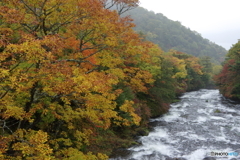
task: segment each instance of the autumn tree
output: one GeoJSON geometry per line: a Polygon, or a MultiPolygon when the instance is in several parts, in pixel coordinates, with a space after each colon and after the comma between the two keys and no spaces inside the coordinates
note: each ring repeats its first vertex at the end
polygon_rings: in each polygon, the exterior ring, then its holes
{"type": "Polygon", "coordinates": [[[106,154],[110,154],[114,146],[119,146],[127,137],[137,132],[137,126],[147,126],[148,120],[151,116],[156,116],[167,111],[169,103],[174,99],[176,94],[186,91],[188,82],[194,82],[188,76],[190,69],[197,75],[201,75],[202,71],[197,58],[175,51],[164,52],[157,45],[142,39],[142,36],[133,31],[134,26],[130,17],[120,17],[119,15],[137,6],[138,0],[52,0],[1,0],[0,5],[0,89],[0,121],[1,133],[0,156],[4,159],[46,159],[107,159],[106,154]]]}
{"type": "Polygon", "coordinates": [[[232,46],[232,47],[229,51],[227,55],[226,54],[226,59],[223,65],[223,67],[220,73],[215,77],[215,81],[221,93],[225,96],[229,98],[240,99],[240,86],[239,82],[240,78],[239,74],[240,66],[240,55],[239,57],[240,49],[240,44],[239,42],[232,46]]]}
{"type": "MultiPolygon", "coordinates": [[[[16,154],[19,158],[28,157],[38,159],[66,158],[79,159],[106,159],[105,155],[88,153],[83,149],[90,144],[89,138],[95,134],[96,128],[108,129],[112,124],[124,126],[138,125],[141,119],[136,113],[136,106],[134,101],[130,99],[124,99],[120,105],[115,99],[124,91],[120,88],[116,90],[116,85],[123,84],[130,87],[133,92],[147,92],[147,85],[153,82],[150,69],[140,69],[140,63],[151,63],[150,57],[147,55],[148,45],[141,42],[139,37],[132,29],[133,25],[128,17],[120,18],[116,12],[103,8],[101,1],[53,0],[14,0],[12,1],[1,1],[1,42],[0,71],[2,76],[0,93],[1,105],[1,123],[3,144],[5,149],[1,152],[3,157],[10,158],[16,154]],[[42,137],[41,142],[33,141],[36,136],[42,137]],[[38,146],[44,146],[45,150],[38,151],[38,146]]],[[[119,1],[121,5],[132,6],[135,1],[119,1]]]]}

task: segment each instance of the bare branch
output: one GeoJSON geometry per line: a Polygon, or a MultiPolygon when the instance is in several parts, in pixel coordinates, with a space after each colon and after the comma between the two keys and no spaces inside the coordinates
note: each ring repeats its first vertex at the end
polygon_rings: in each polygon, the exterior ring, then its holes
{"type": "Polygon", "coordinates": [[[138,5],[138,1],[127,2],[123,0],[101,0],[102,3],[104,8],[106,9],[117,10],[118,14],[120,15],[124,13],[137,7],[138,5]]]}

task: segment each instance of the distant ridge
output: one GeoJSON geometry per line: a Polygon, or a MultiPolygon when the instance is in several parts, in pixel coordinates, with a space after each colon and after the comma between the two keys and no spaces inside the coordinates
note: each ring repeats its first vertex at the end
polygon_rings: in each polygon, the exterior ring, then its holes
{"type": "Polygon", "coordinates": [[[172,49],[199,57],[207,56],[211,57],[213,62],[218,63],[223,61],[227,51],[226,49],[202,37],[198,32],[190,30],[190,29],[184,26],[178,21],[174,21],[167,18],[167,17],[160,13],[155,14],[154,12],[148,10],[141,7],[131,10],[123,15],[129,15],[133,18],[136,25],[135,30],[141,34],[145,35],[147,40],[151,41],[156,44],[157,44],[165,51],[172,49]]]}

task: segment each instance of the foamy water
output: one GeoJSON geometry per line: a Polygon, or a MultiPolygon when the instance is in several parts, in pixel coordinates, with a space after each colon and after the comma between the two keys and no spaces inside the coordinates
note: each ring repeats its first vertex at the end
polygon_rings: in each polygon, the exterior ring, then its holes
{"type": "Polygon", "coordinates": [[[180,102],[172,104],[168,113],[161,117],[150,120],[156,124],[153,131],[147,136],[139,137],[139,142],[142,144],[128,149],[131,154],[123,157],[120,156],[112,159],[143,160],[172,160],[176,158],[183,160],[202,160],[207,157],[211,157],[217,160],[230,160],[234,158],[240,159],[240,105],[230,103],[220,95],[218,90],[204,90],[206,89],[187,93],[182,96],[180,102]],[[210,155],[212,152],[217,153],[221,152],[228,153],[239,153],[239,155],[217,156],[210,155]]]}

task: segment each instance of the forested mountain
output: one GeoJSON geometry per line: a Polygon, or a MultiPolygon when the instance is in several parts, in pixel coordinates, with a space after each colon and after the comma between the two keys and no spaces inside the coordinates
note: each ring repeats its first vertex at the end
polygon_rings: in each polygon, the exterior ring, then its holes
{"type": "Polygon", "coordinates": [[[209,41],[208,39],[204,39],[200,34],[187,28],[177,21],[173,21],[164,16],[163,14],[159,13],[156,14],[141,7],[139,7],[124,14],[129,15],[133,18],[136,25],[135,30],[140,33],[146,36],[146,39],[151,41],[160,46],[164,51],[169,51],[167,50],[173,49],[189,54],[199,57],[204,56],[210,56],[215,63],[223,60],[225,55],[227,51],[222,47],[214,43],[209,41]]]}

